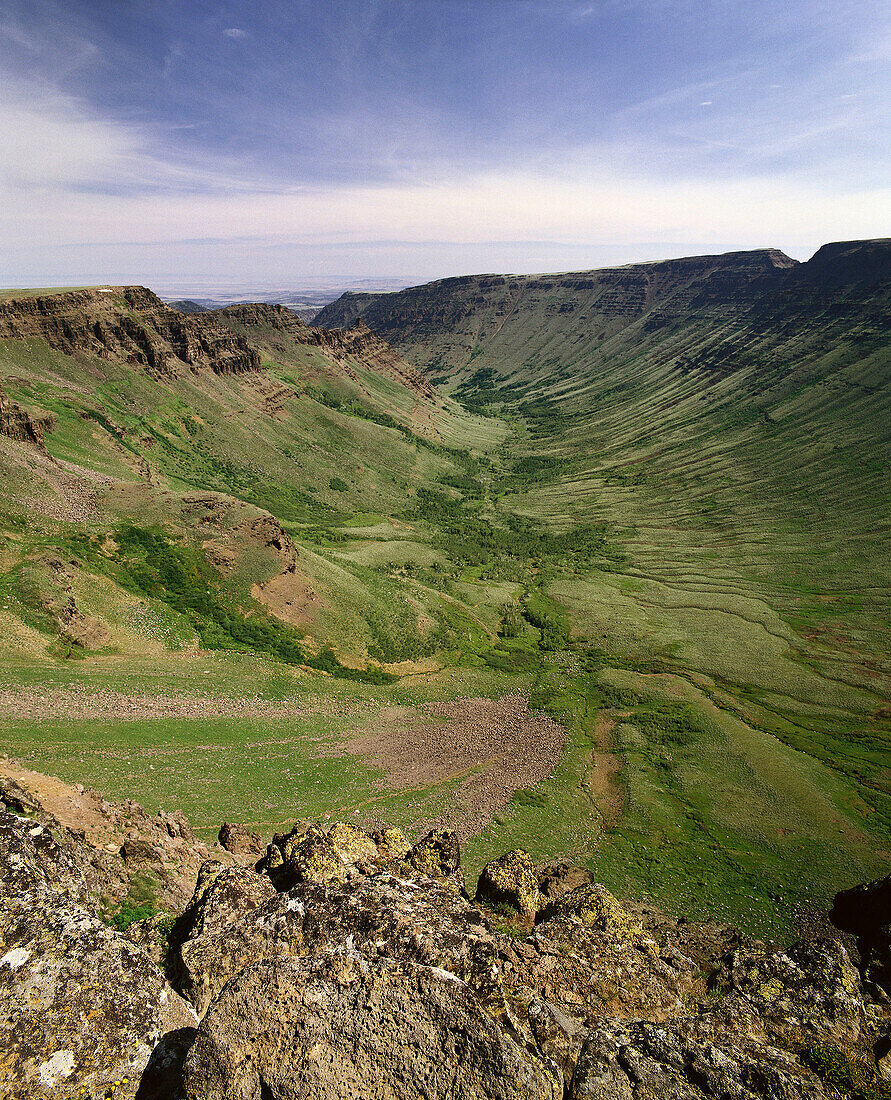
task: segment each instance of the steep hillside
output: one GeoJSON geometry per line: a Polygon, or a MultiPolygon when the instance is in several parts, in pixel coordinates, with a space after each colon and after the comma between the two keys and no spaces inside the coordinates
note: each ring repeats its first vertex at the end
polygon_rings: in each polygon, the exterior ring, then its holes
{"type": "MultiPolygon", "coordinates": [[[[435,384],[479,411],[500,412],[514,423],[513,467],[495,485],[499,506],[569,535],[587,525],[608,525],[624,555],[610,565],[542,575],[543,589],[575,634],[590,639],[605,667],[600,680],[615,701],[661,706],[673,697],[699,707],[702,690],[716,706],[776,735],[800,753],[799,778],[812,757],[853,780],[872,820],[889,820],[889,790],[883,766],[891,739],[889,701],[891,470],[891,241],[828,244],[804,265],[773,251],[696,258],[601,271],[532,277],[480,276],[451,279],[389,295],[345,297],[319,314],[319,324],[359,315],[411,360],[427,367],[435,384]]],[[[651,727],[638,720],[601,727],[599,750],[625,783],[623,866],[649,859],[632,838],[632,821],[642,837],[686,844],[689,856],[726,842],[724,805],[739,796],[725,782],[735,765],[698,735],[669,736],[654,753],[651,727]]],[[[739,761],[739,780],[753,765],[739,761]]],[[[749,857],[735,842],[735,860],[749,857]]]]}

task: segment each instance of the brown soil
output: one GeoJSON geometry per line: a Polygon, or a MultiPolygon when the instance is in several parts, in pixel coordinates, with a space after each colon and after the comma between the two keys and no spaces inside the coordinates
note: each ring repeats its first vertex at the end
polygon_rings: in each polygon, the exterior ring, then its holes
{"type": "Polygon", "coordinates": [[[73,787],[54,777],[31,771],[6,758],[0,758],[0,775],[10,778],[35,797],[45,811],[54,816],[59,823],[75,832],[82,833],[94,846],[103,847],[112,837],[108,816],[102,811],[102,798],[93,790],[73,787]]]}
{"type": "Polygon", "coordinates": [[[449,806],[437,818],[416,824],[454,829],[462,840],[481,831],[518,790],[528,788],[549,776],[560,759],[566,736],[565,729],[546,716],[530,711],[525,697],[507,694],[499,699],[471,698],[428,704],[417,712],[402,707],[383,712],[373,734],[360,727],[348,739],[345,747],[385,773],[380,783],[382,789],[427,791],[429,787],[451,780],[455,783],[449,789],[449,806]]]}
{"type": "Polygon", "coordinates": [[[275,617],[289,624],[302,629],[312,623],[318,611],[322,606],[322,602],[307,580],[297,572],[285,571],[262,584],[253,584],[251,594],[254,599],[264,604],[275,617]]]}
{"type": "Polygon", "coordinates": [[[622,811],[624,801],[622,791],[616,779],[621,769],[621,759],[617,754],[608,751],[612,732],[616,724],[616,718],[602,710],[598,715],[595,727],[594,738],[595,745],[588,757],[588,769],[582,783],[585,790],[594,803],[601,816],[604,827],[609,828],[616,824],[622,811]]]}

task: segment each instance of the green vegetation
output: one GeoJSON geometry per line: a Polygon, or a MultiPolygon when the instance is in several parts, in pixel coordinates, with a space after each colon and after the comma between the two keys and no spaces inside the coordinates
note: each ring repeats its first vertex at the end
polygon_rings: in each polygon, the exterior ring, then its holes
{"type": "Polygon", "coordinates": [[[805,1049],[802,1054],[802,1061],[816,1073],[832,1095],[848,1100],[889,1100],[891,1096],[891,1083],[879,1076],[874,1066],[861,1057],[830,1045],[814,1045],[805,1049]]]}
{"type": "MultiPolygon", "coordinates": [[[[886,872],[891,832],[888,563],[887,455],[891,414],[886,353],[870,321],[826,309],[805,326],[768,317],[639,311],[600,307],[596,282],[529,296],[508,313],[490,288],[451,332],[401,340],[416,362],[436,363],[444,394],[432,401],[355,356],[344,362],[269,328],[247,331],[265,366],[245,377],[192,372],[161,379],[126,361],[62,355],[35,338],[0,345],[0,379],[12,400],[56,414],[46,456],[0,440],[0,616],[3,682],[27,698],[43,692],[205,701],[208,713],[94,718],[10,712],[0,724],[6,750],[33,766],[149,805],[180,806],[206,836],[224,819],[249,821],[265,833],[301,817],[389,820],[409,828],[453,808],[463,776],[390,787],[378,763],[350,748],[390,722],[426,723],[428,703],[519,692],[568,729],[564,753],[552,776],[514,795],[464,848],[470,875],[492,856],[518,845],[540,860],[562,853],[589,865],[619,895],[646,895],[677,911],[723,916],[765,936],[786,932],[799,905],[820,905],[837,889],[886,872]]],[[[140,920],[150,901],[133,897],[113,920],[140,920]]]]}

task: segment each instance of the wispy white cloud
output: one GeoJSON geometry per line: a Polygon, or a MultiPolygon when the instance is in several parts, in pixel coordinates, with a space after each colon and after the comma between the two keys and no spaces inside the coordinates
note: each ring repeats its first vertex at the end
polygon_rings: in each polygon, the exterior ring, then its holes
{"type": "Polygon", "coordinates": [[[887,45],[877,17],[850,33],[859,0],[803,0],[806,10],[762,0],[739,6],[716,0],[523,0],[508,34],[494,14],[501,4],[398,4],[342,0],[358,14],[346,27],[334,7],[289,0],[222,17],[211,0],[197,0],[192,19],[173,19],[170,6],[152,5],[131,22],[123,5],[104,22],[84,0],[8,0],[20,17],[0,16],[0,62],[13,58],[0,91],[0,261],[9,273],[23,258],[126,249],[150,262],[162,249],[172,265],[197,255],[195,240],[240,242],[213,262],[238,264],[276,249],[320,257],[362,244],[366,258],[397,240],[400,248],[453,248],[490,268],[535,265],[539,241],[574,265],[582,248],[599,255],[633,241],[639,258],[663,255],[664,241],[688,242],[691,249],[774,245],[802,250],[831,238],[875,236],[891,221],[887,164],[887,45]],[[233,47],[264,73],[262,85],[230,67],[233,47]],[[688,33],[693,25],[714,36],[699,43],[688,33]],[[26,17],[32,6],[46,17],[32,26],[26,17]],[[526,40],[530,19],[545,38],[526,40]],[[708,9],[712,21],[696,19],[697,5],[708,9]],[[485,34],[464,24],[487,19],[485,34]],[[287,24],[292,39],[269,31],[287,24]]]}

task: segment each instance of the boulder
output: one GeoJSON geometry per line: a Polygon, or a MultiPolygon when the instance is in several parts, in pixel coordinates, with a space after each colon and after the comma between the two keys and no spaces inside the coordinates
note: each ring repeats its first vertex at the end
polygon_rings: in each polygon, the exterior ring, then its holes
{"type": "Polygon", "coordinates": [[[749,1040],[743,1035],[725,1034],[723,1040],[716,1040],[697,1018],[687,1018],[660,1025],[647,1021],[602,1021],[587,1035],[567,1093],[568,1100],[779,1100],[827,1100],[819,1080],[792,1055],[774,1047],[749,1040]]]}
{"type": "Polygon", "coordinates": [[[565,857],[545,864],[537,869],[538,888],[546,901],[553,901],[577,887],[590,884],[594,881],[594,876],[590,871],[574,866],[565,857]]]}
{"type": "Polygon", "coordinates": [[[335,822],[328,831],[328,838],[344,864],[356,867],[365,874],[374,873],[381,860],[379,848],[372,837],[362,829],[352,824],[339,822],[335,822]]]}
{"type": "MultiPolygon", "coordinates": [[[[267,849],[266,855],[259,865],[268,875],[277,889],[285,891],[300,883],[325,883],[342,881],[347,875],[351,860],[344,860],[326,829],[318,825],[303,826],[298,824],[287,834],[276,834],[267,849]]],[[[341,826],[343,843],[349,844],[344,830],[354,827],[341,826]]],[[[375,857],[378,848],[366,837],[375,857]]],[[[353,842],[353,853],[358,845],[354,838],[350,838],[353,842]]]]}
{"type": "Polygon", "coordinates": [[[251,831],[245,825],[226,822],[221,825],[218,836],[220,845],[226,850],[234,855],[257,856],[261,855],[264,849],[261,836],[257,833],[251,831]]]}
{"type": "Polygon", "coordinates": [[[185,1063],[186,1095],[208,1100],[340,1100],[344,1097],[386,1097],[390,1100],[436,1100],[459,1097],[463,1100],[559,1100],[563,1083],[490,1020],[467,985],[441,970],[388,959],[368,960],[344,950],[306,959],[282,959],[249,967],[226,987],[207,1012],[185,1063]]]}
{"type": "Polygon", "coordinates": [[[457,837],[453,832],[432,830],[408,851],[404,857],[394,865],[394,872],[405,878],[427,877],[441,882],[457,892],[466,896],[463,874],[460,868],[460,847],[457,837]]]}
{"type": "Polygon", "coordinates": [[[566,917],[577,921],[588,927],[626,938],[630,942],[640,940],[643,935],[641,920],[626,908],[601,884],[592,883],[577,887],[544,906],[539,915],[539,921],[546,921],[556,917],[566,917]]]}
{"type": "Polygon", "coordinates": [[[493,939],[480,913],[454,892],[431,882],[414,885],[384,873],[371,879],[360,876],[328,886],[301,884],[284,893],[276,891],[265,876],[255,875],[259,888],[250,883],[248,869],[238,870],[238,894],[233,898],[235,872],[219,873],[210,886],[198,891],[192,924],[180,949],[182,967],[178,988],[202,1011],[224,985],[250,963],[281,957],[322,953],[347,943],[371,959],[381,955],[440,967],[465,978],[486,968],[479,960],[479,947],[490,948],[493,939]]]}
{"type": "Polygon", "coordinates": [[[221,864],[206,863],[203,867],[192,901],[182,919],[178,937],[182,941],[175,955],[177,987],[201,1014],[229,977],[264,955],[261,938],[244,934],[246,921],[266,900],[279,895],[267,878],[245,867],[223,868],[221,864]]]}
{"type": "Polygon", "coordinates": [[[283,846],[283,866],[277,870],[274,882],[278,889],[286,890],[299,883],[322,884],[344,881],[347,871],[347,865],[326,832],[313,825],[299,838],[293,838],[283,846]]]}
{"type": "Polygon", "coordinates": [[[475,899],[479,903],[491,905],[505,905],[517,911],[522,918],[531,924],[535,919],[542,901],[537,878],[531,858],[525,851],[515,849],[487,864],[479,876],[475,899]]]}
{"type": "Polygon", "coordinates": [[[751,1017],[771,1042],[793,1048],[816,1042],[849,1048],[858,1042],[865,1017],[865,1010],[859,978],[843,946],[833,939],[803,940],[784,950],[755,945],[733,951],[714,972],[713,981],[717,987],[728,991],[727,1001],[739,1018],[751,1017]]]}
{"type": "Polygon", "coordinates": [[[0,979],[0,1094],[12,1100],[23,1100],[50,1094],[62,1098],[101,1094],[118,1081],[117,1095],[134,1096],[142,1073],[156,1044],[169,1032],[194,1027],[198,1018],[168,984],[152,957],[90,913],[85,906],[91,903],[90,867],[80,867],[77,849],[69,849],[40,824],[0,813],[0,979]]]}
{"type": "Polygon", "coordinates": [[[373,834],[382,863],[386,863],[392,860],[401,860],[406,857],[411,847],[401,830],[391,827],[386,827],[373,834]]]}

